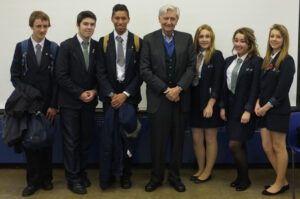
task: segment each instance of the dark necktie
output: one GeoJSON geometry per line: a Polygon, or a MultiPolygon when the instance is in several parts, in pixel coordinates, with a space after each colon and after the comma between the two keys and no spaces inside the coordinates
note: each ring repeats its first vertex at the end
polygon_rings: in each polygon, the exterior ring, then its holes
{"type": "Polygon", "coordinates": [[[43,47],[39,44],[36,44],[36,59],[39,66],[41,62],[42,53],[41,48],[43,47]]]}
{"type": "Polygon", "coordinates": [[[237,62],[232,71],[231,78],[231,87],[230,91],[231,90],[233,94],[235,93],[236,85],[238,76],[238,72],[241,64],[243,60],[239,58],[238,57],[237,62]]]}
{"type": "Polygon", "coordinates": [[[122,43],[123,41],[122,37],[118,36],[116,37],[117,43],[117,64],[120,66],[124,66],[125,64],[125,60],[123,47],[122,43]]]}
{"type": "Polygon", "coordinates": [[[87,70],[89,66],[89,54],[88,50],[89,42],[87,42],[83,41],[82,44],[84,58],[86,67],[87,70]]]}

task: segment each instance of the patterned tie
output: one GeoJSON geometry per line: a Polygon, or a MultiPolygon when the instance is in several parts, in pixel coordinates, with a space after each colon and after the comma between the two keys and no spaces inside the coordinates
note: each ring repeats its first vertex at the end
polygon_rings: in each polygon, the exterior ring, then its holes
{"type": "Polygon", "coordinates": [[[41,50],[42,46],[40,44],[36,44],[36,58],[38,65],[40,65],[42,56],[42,51],[41,50]]]}
{"type": "Polygon", "coordinates": [[[201,71],[201,68],[200,68],[204,55],[200,52],[197,56],[196,71],[196,73],[194,77],[193,82],[192,81],[193,86],[197,86],[199,82],[199,75],[201,71]]]}
{"type": "Polygon", "coordinates": [[[123,41],[122,37],[118,36],[116,37],[117,43],[117,64],[120,66],[125,66],[125,60],[123,47],[122,43],[123,41]]]}
{"type": "Polygon", "coordinates": [[[85,63],[87,71],[89,67],[89,54],[88,50],[89,42],[82,41],[84,42],[82,42],[83,52],[85,63]]]}
{"type": "Polygon", "coordinates": [[[234,95],[235,93],[236,85],[238,76],[238,72],[241,64],[243,60],[239,58],[238,57],[237,62],[232,71],[231,78],[231,87],[230,91],[231,90],[234,95]]]}

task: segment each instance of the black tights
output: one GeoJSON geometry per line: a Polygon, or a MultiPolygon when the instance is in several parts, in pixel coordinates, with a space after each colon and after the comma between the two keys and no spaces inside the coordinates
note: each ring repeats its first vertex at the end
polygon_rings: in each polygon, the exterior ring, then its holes
{"type": "Polygon", "coordinates": [[[246,183],[250,181],[249,179],[248,172],[247,150],[246,146],[246,142],[242,142],[238,141],[230,140],[229,145],[230,150],[233,156],[235,163],[237,167],[237,178],[236,180],[242,183],[246,183]]]}

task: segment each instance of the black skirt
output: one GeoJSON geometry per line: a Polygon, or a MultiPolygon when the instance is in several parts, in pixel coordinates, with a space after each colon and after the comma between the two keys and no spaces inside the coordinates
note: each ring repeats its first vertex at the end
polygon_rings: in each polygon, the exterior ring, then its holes
{"type": "Polygon", "coordinates": [[[203,99],[203,95],[201,94],[201,90],[199,85],[195,87],[192,87],[191,92],[192,90],[191,97],[191,106],[190,117],[189,124],[190,122],[190,127],[195,128],[217,128],[223,126],[224,124],[223,120],[220,117],[220,110],[218,106],[217,101],[215,104],[213,108],[213,113],[211,118],[204,118],[203,115],[203,111],[207,104],[209,99],[203,99]]]}
{"type": "Polygon", "coordinates": [[[230,92],[228,96],[228,101],[229,103],[226,111],[227,111],[226,115],[227,119],[226,126],[226,130],[229,136],[229,139],[232,140],[243,142],[249,139],[254,135],[256,126],[256,122],[257,118],[255,114],[251,113],[250,119],[248,123],[244,124],[240,123],[243,112],[238,115],[235,114],[237,113],[231,113],[231,111],[235,105],[236,103],[234,100],[234,95],[230,92]]]}
{"type": "Polygon", "coordinates": [[[261,128],[267,128],[268,130],[275,131],[281,133],[287,133],[289,129],[289,126],[290,114],[268,114],[268,112],[265,116],[260,118],[258,123],[258,127],[261,128]]]}

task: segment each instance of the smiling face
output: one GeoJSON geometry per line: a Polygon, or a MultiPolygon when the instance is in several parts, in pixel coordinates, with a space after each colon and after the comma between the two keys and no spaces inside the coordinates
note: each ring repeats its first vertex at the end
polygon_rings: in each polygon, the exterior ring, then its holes
{"type": "Polygon", "coordinates": [[[84,18],[77,27],[78,27],[78,33],[83,40],[89,40],[92,36],[94,32],[96,25],[96,21],[94,19],[87,17],[89,18],[84,18]]]}
{"type": "Polygon", "coordinates": [[[38,42],[42,41],[45,37],[47,33],[49,26],[49,21],[40,19],[35,19],[32,28],[31,26],[32,32],[32,38],[37,42],[38,42]]]}
{"type": "Polygon", "coordinates": [[[211,34],[208,30],[204,29],[202,30],[201,31],[198,38],[198,43],[201,49],[206,50],[210,48],[211,46],[212,41],[211,34]]]}
{"type": "Polygon", "coordinates": [[[246,54],[247,53],[249,49],[249,45],[247,43],[244,35],[240,33],[237,33],[234,37],[234,42],[233,40],[234,46],[234,48],[238,55],[240,57],[246,54]]]}
{"type": "Polygon", "coordinates": [[[118,11],[114,12],[114,13],[111,19],[111,20],[114,25],[116,32],[120,35],[122,35],[127,29],[127,24],[128,24],[130,19],[129,18],[128,13],[125,11],[118,11]]]}
{"type": "Polygon", "coordinates": [[[175,10],[168,10],[166,13],[159,16],[159,21],[161,25],[161,27],[163,31],[167,36],[171,36],[174,30],[176,25],[177,25],[178,20],[177,15],[175,10]]]}
{"type": "Polygon", "coordinates": [[[281,49],[283,45],[283,39],[282,35],[279,30],[274,29],[272,30],[271,30],[269,38],[270,47],[272,48],[273,53],[275,53],[281,50],[281,49]]]}

